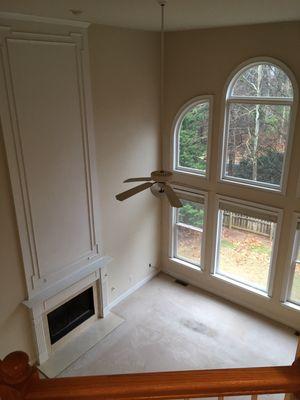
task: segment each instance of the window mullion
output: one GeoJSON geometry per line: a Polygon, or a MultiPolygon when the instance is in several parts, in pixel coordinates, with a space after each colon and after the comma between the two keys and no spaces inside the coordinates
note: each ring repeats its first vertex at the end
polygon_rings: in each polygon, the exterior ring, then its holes
{"type": "Polygon", "coordinates": [[[229,103],[236,103],[255,104],[276,105],[283,105],[292,106],[293,104],[293,99],[287,98],[270,98],[254,97],[250,97],[242,96],[244,97],[233,96],[229,96],[226,101],[229,103]]]}
{"type": "Polygon", "coordinates": [[[296,259],[298,255],[300,244],[300,231],[298,228],[298,224],[297,222],[297,227],[295,235],[293,249],[292,253],[291,262],[288,279],[288,284],[287,291],[286,300],[294,304],[295,304],[299,305],[299,301],[296,301],[296,299],[292,299],[292,296],[293,286],[295,282],[296,268],[298,263],[300,266],[300,261],[296,259]]]}
{"type": "Polygon", "coordinates": [[[201,232],[202,234],[203,230],[203,229],[196,227],[192,225],[187,224],[179,222],[176,222],[177,227],[178,226],[182,226],[181,227],[189,229],[197,232],[201,232]]]}
{"type": "Polygon", "coordinates": [[[287,298],[289,301],[293,301],[291,300],[292,290],[294,280],[296,265],[297,264],[296,262],[292,260],[289,273],[288,285],[287,298]]]}

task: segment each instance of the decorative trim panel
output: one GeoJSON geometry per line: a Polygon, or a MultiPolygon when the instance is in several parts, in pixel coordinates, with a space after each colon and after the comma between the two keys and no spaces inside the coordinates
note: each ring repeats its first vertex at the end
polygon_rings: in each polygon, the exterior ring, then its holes
{"type": "Polygon", "coordinates": [[[11,27],[0,27],[0,48],[1,52],[0,77],[0,113],[15,204],[29,298],[86,265],[100,259],[97,223],[97,184],[94,145],[93,120],[90,87],[87,36],[85,31],[65,34],[52,34],[12,31],[11,27]],[[57,104],[64,106],[59,109],[57,104]]]}

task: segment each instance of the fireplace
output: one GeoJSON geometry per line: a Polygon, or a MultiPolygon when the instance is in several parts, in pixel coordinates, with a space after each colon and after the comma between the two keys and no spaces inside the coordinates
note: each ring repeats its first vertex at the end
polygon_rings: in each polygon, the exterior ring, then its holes
{"type": "Polygon", "coordinates": [[[95,314],[95,307],[94,302],[93,287],[91,287],[86,290],[71,299],[63,304],[52,311],[47,315],[48,324],[49,328],[50,340],[51,346],[85,321],[95,314]]]}
{"type": "Polygon", "coordinates": [[[40,291],[33,297],[23,302],[27,307],[31,309],[32,317],[36,339],[38,364],[45,366],[46,376],[55,376],[59,371],[59,367],[55,369],[55,374],[46,370],[48,365],[61,365],[62,357],[65,361],[64,366],[68,366],[73,354],[82,354],[90,348],[90,344],[96,342],[97,334],[91,338],[89,334],[101,319],[108,314],[108,280],[107,265],[112,259],[107,256],[103,256],[69,275],[57,282],[49,282],[49,287],[40,291]],[[68,354],[60,354],[66,349],[68,354]],[[69,349],[74,345],[74,351],[69,349]]]}

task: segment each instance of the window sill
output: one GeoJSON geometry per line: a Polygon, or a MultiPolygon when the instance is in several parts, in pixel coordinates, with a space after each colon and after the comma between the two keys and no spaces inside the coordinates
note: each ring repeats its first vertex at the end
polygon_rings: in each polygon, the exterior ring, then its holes
{"type": "Polygon", "coordinates": [[[294,303],[287,301],[283,302],[281,302],[281,304],[284,308],[288,308],[290,310],[298,311],[299,313],[300,309],[300,305],[298,305],[294,303]]]}
{"type": "Polygon", "coordinates": [[[189,169],[191,170],[185,169],[187,170],[183,169],[173,168],[173,173],[175,174],[179,174],[188,175],[199,178],[206,180],[208,180],[207,172],[206,174],[204,174],[199,171],[198,173],[197,170],[189,169]]]}
{"type": "Polygon", "coordinates": [[[211,277],[221,280],[231,285],[232,286],[240,288],[249,292],[253,294],[259,295],[260,297],[264,297],[265,299],[270,300],[271,298],[268,294],[268,293],[262,290],[255,288],[243,283],[237,281],[231,278],[221,275],[222,274],[213,273],[212,275],[211,273],[211,277]]]}
{"type": "Polygon", "coordinates": [[[169,260],[174,263],[179,264],[183,266],[187,267],[194,270],[202,272],[202,268],[186,261],[173,257],[170,257],[169,260]]]}
{"type": "Polygon", "coordinates": [[[244,180],[234,179],[223,177],[219,179],[219,183],[225,184],[229,184],[238,185],[247,188],[252,188],[264,191],[275,193],[280,195],[284,195],[284,191],[283,188],[279,187],[273,187],[265,186],[245,181],[244,180]]]}

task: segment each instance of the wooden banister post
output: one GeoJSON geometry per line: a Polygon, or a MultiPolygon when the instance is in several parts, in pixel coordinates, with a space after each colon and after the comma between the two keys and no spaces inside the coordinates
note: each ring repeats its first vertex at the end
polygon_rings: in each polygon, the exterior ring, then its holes
{"type": "MultiPolygon", "coordinates": [[[[300,337],[298,337],[298,345],[297,347],[295,360],[293,364],[294,365],[300,365],[300,337]]],[[[295,393],[294,395],[294,399],[296,400],[300,400],[300,393],[295,393]]],[[[299,379],[300,381],[300,376],[299,379]]]]}
{"type": "Polygon", "coordinates": [[[29,358],[27,354],[20,351],[15,352],[11,353],[2,360],[0,360],[0,400],[19,400],[23,399],[27,392],[30,385],[39,379],[37,371],[35,367],[30,366],[29,362],[29,358]]]}
{"type": "MultiPolygon", "coordinates": [[[[299,365],[300,363],[300,337],[298,337],[298,343],[295,358],[295,362],[294,360],[293,365],[299,365]]],[[[298,393],[295,393],[291,394],[286,394],[284,400],[300,400],[300,394],[298,393]]],[[[300,376],[299,379],[300,381],[300,376]]]]}

